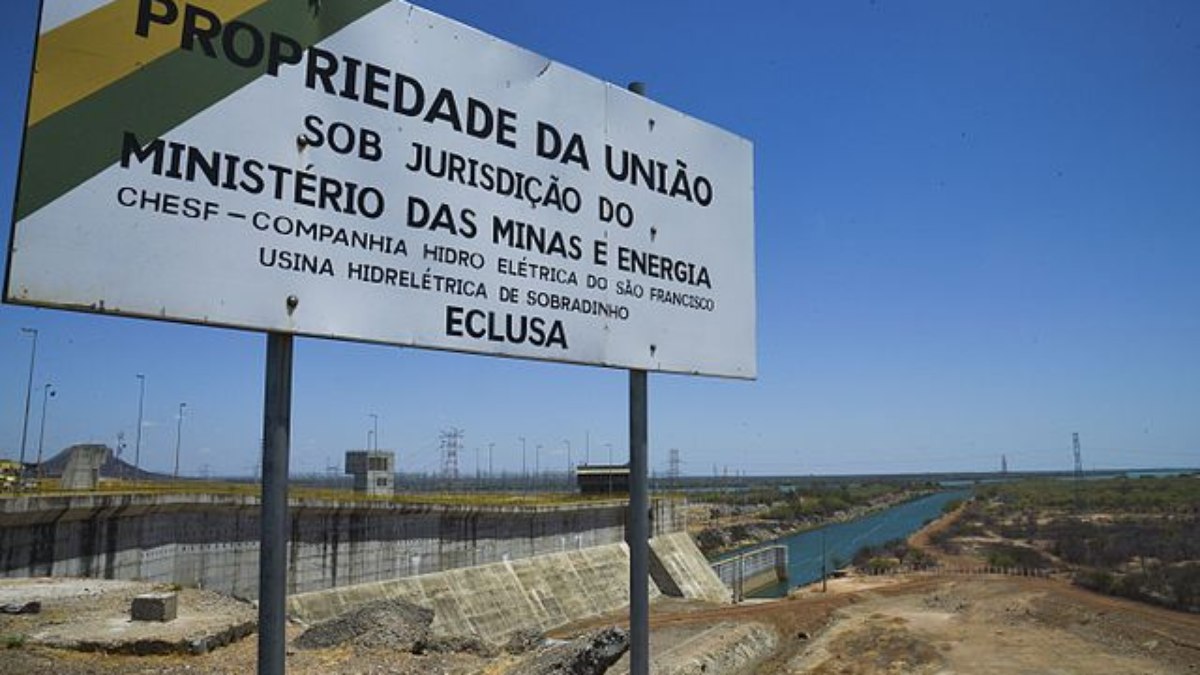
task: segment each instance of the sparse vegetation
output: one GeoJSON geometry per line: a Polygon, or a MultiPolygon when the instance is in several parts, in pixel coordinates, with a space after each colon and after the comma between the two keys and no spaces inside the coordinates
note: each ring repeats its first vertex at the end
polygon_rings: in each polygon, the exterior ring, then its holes
{"type": "Polygon", "coordinates": [[[935,565],[936,561],[924,550],[918,547],[909,545],[905,539],[897,538],[886,542],[880,545],[863,547],[856,552],[852,560],[853,565],[864,572],[875,574],[886,572],[901,566],[912,568],[921,568],[935,565]]]}
{"type": "Polygon", "coordinates": [[[977,499],[966,505],[958,521],[930,538],[932,543],[948,553],[956,553],[969,544],[992,566],[1039,568],[1058,566],[1069,570],[1076,584],[1104,593],[1141,600],[1188,611],[1200,611],[1200,476],[1127,478],[1087,481],[1033,480],[987,486],[979,490],[977,499]]]}

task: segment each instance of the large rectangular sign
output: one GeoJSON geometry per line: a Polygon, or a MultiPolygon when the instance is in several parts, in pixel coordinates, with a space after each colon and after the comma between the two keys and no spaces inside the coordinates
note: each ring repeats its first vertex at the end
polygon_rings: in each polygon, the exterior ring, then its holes
{"type": "Polygon", "coordinates": [[[747,378],[755,376],[755,307],[751,143],[624,90],[404,2],[381,0],[78,0],[46,1],[41,21],[5,288],[8,302],[289,333],[580,363],[747,378]]]}

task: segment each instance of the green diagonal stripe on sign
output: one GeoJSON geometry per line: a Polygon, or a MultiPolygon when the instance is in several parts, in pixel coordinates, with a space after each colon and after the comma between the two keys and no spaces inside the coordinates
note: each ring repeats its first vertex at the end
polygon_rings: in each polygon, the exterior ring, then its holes
{"type": "MultiPolygon", "coordinates": [[[[265,74],[266,60],[257,67],[244,68],[225,61],[218,48],[218,58],[209,58],[197,47],[196,51],[177,50],[150,63],[97,92],[33,125],[26,133],[15,219],[19,220],[62,196],[119,160],[124,131],[131,131],[144,140],[158,137],[265,74]]],[[[238,18],[265,33],[276,32],[289,36],[306,48],[317,43],[383,5],[390,0],[272,0],[238,18]]],[[[151,30],[178,30],[178,26],[154,26],[151,30]]],[[[130,26],[130,37],[135,40],[134,27],[130,26]]]]}

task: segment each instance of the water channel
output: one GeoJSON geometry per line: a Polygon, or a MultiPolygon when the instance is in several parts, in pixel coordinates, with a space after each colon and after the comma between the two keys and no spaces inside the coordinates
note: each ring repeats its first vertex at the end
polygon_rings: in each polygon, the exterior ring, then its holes
{"type": "MultiPolygon", "coordinates": [[[[907,537],[927,522],[939,516],[947,502],[967,497],[970,490],[952,490],[925,496],[851,521],[827,525],[772,541],[767,544],[783,544],[788,547],[789,587],[807,585],[820,579],[822,570],[822,538],[830,571],[838,564],[847,565],[860,548],[881,544],[894,539],[907,537]]],[[[756,597],[777,597],[787,594],[783,583],[754,592],[756,597]]]]}

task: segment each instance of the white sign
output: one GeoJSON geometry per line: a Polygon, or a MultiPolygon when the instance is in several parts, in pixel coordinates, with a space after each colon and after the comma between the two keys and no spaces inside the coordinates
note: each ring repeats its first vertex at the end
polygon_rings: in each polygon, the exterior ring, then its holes
{"type": "Polygon", "coordinates": [[[345,339],[640,369],[751,378],[756,370],[752,150],[749,142],[625,90],[400,1],[302,3],[254,0],[146,0],[136,3],[92,1],[68,18],[46,13],[39,38],[5,292],[9,302],[345,339]]]}

